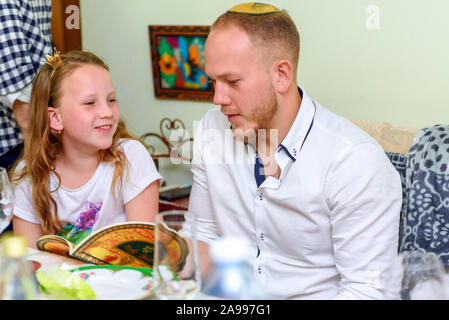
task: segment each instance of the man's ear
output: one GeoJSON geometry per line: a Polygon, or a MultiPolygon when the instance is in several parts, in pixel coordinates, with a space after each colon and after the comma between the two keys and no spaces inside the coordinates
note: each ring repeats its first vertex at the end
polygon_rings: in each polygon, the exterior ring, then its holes
{"type": "Polygon", "coordinates": [[[48,107],[48,112],[50,128],[56,131],[62,131],[63,129],[63,124],[60,116],[59,109],[54,108],[52,107],[48,107]]]}
{"type": "Polygon", "coordinates": [[[287,60],[279,60],[274,63],[276,79],[275,77],[276,84],[275,82],[275,84],[278,92],[282,94],[286,92],[290,86],[294,76],[294,74],[291,62],[287,60]]]}

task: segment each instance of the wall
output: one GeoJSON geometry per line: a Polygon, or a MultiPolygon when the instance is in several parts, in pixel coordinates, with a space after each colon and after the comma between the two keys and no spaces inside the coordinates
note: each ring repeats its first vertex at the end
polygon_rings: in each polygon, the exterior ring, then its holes
{"type": "MultiPolygon", "coordinates": [[[[417,127],[438,123],[449,123],[449,22],[446,17],[449,10],[449,0],[302,0],[292,1],[272,0],[271,3],[288,11],[297,24],[301,37],[301,50],[298,77],[300,83],[309,94],[330,110],[349,118],[360,119],[372,119],[417,127]]],[[[205,112],[214,106],[209,103],[154,99],[148,32],[148,25],[210,25],[218,15],[241,1],[223,0],[166,0],[162,1],[144,0],[80,0],[83,48],[94,52],[103,58],[110,66],[113,79],[118,92],[121,112],[132,132],[137,135],[150,131],[159,132],[159,120],[165,116],[183,119],[188,129],[192,133],[193,122],[200,119],[205,112]]],[[[161,171],[169,183],[190,183],[191,177],[188,165],[177,167],[168,162],[161,163],[161,171]]]]}

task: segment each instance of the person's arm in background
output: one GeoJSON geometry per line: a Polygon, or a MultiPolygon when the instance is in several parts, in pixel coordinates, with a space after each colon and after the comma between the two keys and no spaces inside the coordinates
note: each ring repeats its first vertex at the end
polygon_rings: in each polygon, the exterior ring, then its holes
{"type": "Polygon", "coordinates": [[[27,130],[28,126],[29,112],[29,103],[16,99],[12,107],[13,112],[17,122],[23,133],[27,130]]]}
{"type": "Polygon", "coordinates": [[[28,126],[28,117],[32,83],[37,71],[44,62],[45,54],[51,54],[52,50],[51,28],[52,12],[52,0],[13,0],[9,1],[0,1],[0,16],[3,20],[0,24],[0,61],[2,72],[0,76],[0,104],[12,110],[15,118],[22,131],[26,130],[28,126]]]}
{"type": "Polygon", "coordinates": [[[330,168],[326,184],[326,195],[331,208],[331,214],[332,236],[336,265],[341,277],[339,284],[339,292],[334,299],[385,299],[389,284],[386,280],[397,255],[400,213],[402,201],[402,194],[400,177],[381,148],[373,143],[366,143],[353,146],[342,152],[342,156],[330,168]]]}
{"type": "Polygon", "coordinates": [[[5,106],[11,108],[13,112],[17,122],[23,132],[27,129],[28,125],[29,111],[29,105],[32,87],[32,84],[29,84],[21,90],[5,95],[0,96],[0,102],[5,106]]]}

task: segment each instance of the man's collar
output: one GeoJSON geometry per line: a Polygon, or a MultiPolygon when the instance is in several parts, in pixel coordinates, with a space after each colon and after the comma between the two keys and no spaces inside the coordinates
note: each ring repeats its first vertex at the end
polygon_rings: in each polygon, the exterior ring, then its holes
{"type": "Polygon", "coordinates": [[[290,158],[295,161],[312,127],[316,109],[315,104],[307,94],[302,88],[298,86],[298,90],[302,98],[301,104],[299,110],[293,123],[282,142],[280,143],[279,148],[285,151],[290,158]]]}

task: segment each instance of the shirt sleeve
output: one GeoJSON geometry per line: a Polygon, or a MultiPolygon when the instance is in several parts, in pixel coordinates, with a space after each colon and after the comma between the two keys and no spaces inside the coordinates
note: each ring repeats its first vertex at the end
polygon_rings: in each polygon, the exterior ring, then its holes
{"type": "Polygon", "coordinates": [[[402,192],[400,178],[398,173],[391,164],[386,156],[378,146],[372,143],[365,143],[349,147],[339,159],[335,161],[330,169],[327,180],[327,197],[331,210],[332,236],[336,265],[341,277],[338,294],[334,299],[385,299],[389,287],[386,279],[397,256],[398,244],[399,219],[402,200],[402,192]]]}
{"type": "Polygon", "coordinates": [[[188,211],[183,229],[180,233],[188,238],[191,233],[192,224],[191,220],[194,216],[196,220],[197,240],[204,242],[210,245],[219,235],[214,216],[213,215],[213,208],[207,186],[207,179],[203,154],[203,145],[206,135],[206,131],[204,128],[204,123],[205,119],[203,118],[200,122],[195,134],[193,145],[192,169],[193,179],[192,187],[189,200],[188,211]]]}
{"type": "Polygon", "coordinates": [[[126,155],[128,162],[128,171],[125,171],[124,178],[123,176],[124,181],[121,192],[122,192],[124,204],[126,204],[137,196],[149,185],[156,180],[160,180],[160,184],[162,183],[163,179],[157,170],[153,160],[145,147],[137,140],[127,140],[122,143],[123,149],[126,155]]]}
{"type": "Polygon", "coordinates": [[[15,216],[19,218],[32,223],[41,224],[41,220],[35,212],[32,199],[32,188],[29,182],[29,178],[25,177],[18,182],[18,183],[14,188],[14,206],[13,211],[15,216]]]}
{"type": "Polygon", "coordinates": [[[31,98],[32,85],[31,83],[22,89],[10,94],[0,96],[0,103],[10,108],[12,108],[13,105],[16,99],[17,100],[18,99],[26,103],[29,103],[31,98]]]}

